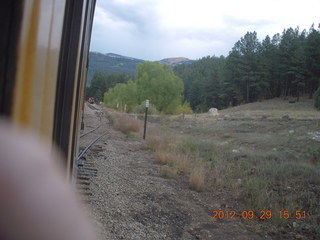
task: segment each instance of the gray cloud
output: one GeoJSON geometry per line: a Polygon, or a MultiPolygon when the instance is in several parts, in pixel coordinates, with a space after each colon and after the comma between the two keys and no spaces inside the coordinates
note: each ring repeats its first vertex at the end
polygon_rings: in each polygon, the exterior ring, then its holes
{"type": "Polygon", "coordinates": [[[113,1],[104,2],[98,6],[102,8],[105,13],[113,22],[103,24],[99,25],[95,23],[94,25],[91,48],[92,50],[104,52],[113,52],[134,57],[152,60],[158,60],[165,57],[184,56],[191,58],[198,58],[209,55],[226,55],[233,45],[238,39],[238,35],[231,29],[222,30],[216,29],[202,29],[182,28],[166,30],[160,27],[156,12],[151,6],[147,11],[145,7],[139,5],[134,8],[127,5],[121,5],[117,4],[113,1]],[[122,23],[121,26],[114,29],[113,23],[122,23]]]}
{"type": "MultiPolygon", "coordinates": [[[[248,31],[256,31],[261,41],[267,34],[272,35],[282,31],[286,26],[289,17],[285,18],[286,21],[279,23],[279,16],[278,12],[282,14],[281,6],[286,7],[284,3],[276,8],[277,12],[269,19],[269,15],[272,14],[257,6],[257,9],[250,10],[246,16],[245,9],[241,9],[231,12],[220,14],[222,10],[229,9],[222,3],[215,2],[210,7],[214,6],[211,17],[207,12],[205,20],[201,21],[197,24],[178,24],[186,20],[192,23],[198,23],[196,19],[203,16],[201,11],[192,10],[181,16],[178,14],[184,11],[184,7],[178,8],[175,16],[175,9],[170,9],[171,16],[165,9],[170,7],[171,1],[167,1],[165,6],[160,12],[158,7],[162,0],[135,0],[131,1],[117,0],[97,0],[97,8],[100,12],[96,14],[94,22],[91,44],[91,50],[105,53],[112,52],[128,56],[150,60],[157,60],[167,57],[175,57],[182,56],[194,59],[209,55],[227,55],[235,43],[248,31]],[[168,23],[168,19],[179,22],[168,23]],[[258,11],[262,12],[264,16],[260,16],[258,11]],[[216,15],[222,18],[212,18],[216,15]],[[239,17],[236,13],[242,13],[239,17]]],[[[291,20],[299,16],[301,23],[305,16],[297,15],[294,11],[290,11],[291,20]]],[[[295,11],[303,11],[297,5],[295,11]]],[[[182,0],[180,4],[185,4],[182,0]]],[[[271,5],[264,5],[268,6],[272,9],[271,5]]],[[[246,5],[241,3],[239,6],[246,5]]],[[[266,4],[270,2],[264,1],[266,4]]],[[[317,11],[314,11],[316,16],[317,11]]]]}
{"type": "Polygon", "coordinates": [[[98,2],[98,6],[102,7],[107,14],[115,21],[121,21],[135,26],[136,34],[151,34],[155,31],[154,26],[157,26],[157,18],[155,9],[152,5],[142,4],[135,4],[134,7],[127,4],[120,4],[113,0],[109,0],[107,1],[102,1],[98,2]]]}

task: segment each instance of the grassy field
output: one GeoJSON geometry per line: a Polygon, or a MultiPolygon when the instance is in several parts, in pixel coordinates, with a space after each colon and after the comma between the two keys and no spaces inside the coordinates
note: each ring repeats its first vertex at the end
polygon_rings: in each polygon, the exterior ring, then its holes
{"type": "Polygon", "coordinates": [[[188,176],[190,188],[200,191],[212,191],[217,188],[224,188],[231,193],[234,199],[243,203],[248,209],[257,211],[264,210],[269,210],[273,212],[286,211],[293,213],[297,211],[306,211],[307,215],[306,219],[299,220],[274,217],[267,223],[279,227],[289,227],[300,233],[320,237],[320,131],[320,112],[313,107],[313,100],[303,99],[298,103],[290,103],[281,99],[275,99],[267,101],[243,105],[219,111],[219,116],[209,116],[205,114],[178,116],[156,116],[149,118],[153,125],[148,131],[147,145],[155,152],[155,161],[163,165],[162,172],[163,177],[172,178],[177,178],[181,175],[188,176]]]}

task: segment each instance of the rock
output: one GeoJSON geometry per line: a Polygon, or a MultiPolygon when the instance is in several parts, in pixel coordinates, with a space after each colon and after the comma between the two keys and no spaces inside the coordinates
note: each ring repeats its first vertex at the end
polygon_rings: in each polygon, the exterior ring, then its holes
{"type": "Polygon", "coordinates": [[[214,108],[210,108],[208,112],[208,115],[211,116],[215,116],[219,115],[218,110],[219,109],[214,108]]]}
{"type": "Polygon", "coordinates": [[[282,116],[282,119],[286,119],[287,120],[291,119],[290,115],[288,114],[286,114],[282,116]]]}
{"type": "MultiPolygon", "coordinates": [[[[279,161],[277,160],[279,160],[279,156],[277,154],[270,152],[272,153],[270,153],[266,155],[266,159],[271,160],[279,161]]],[[[272,150],[275,151],[277,150],[274,150],[275,148],[272,150]]]]}
{"type": "Polygon", "coordinates": [[[225,142],[219,142],[218,145],[220,146],[224,146],[228,144],[228,141],[223,141],[225,142]]]}
{"type": "Polygon", "coordinates": [[[250,175],[252,175],[256,174],[257,170],[255,167],[254,167],[250,169],[250,175]]]}
{"type": "Polygon", "coordinates": [[[295,237],[295,239],[304,239],[303,235],[299,234],[296,234],[295,237]]]}
{"type": "Polygon", "coordinates": [[[230,115],[224,115],[224,120],[229,120],[230,119],[230,115]]]}
{"type": "Polygon", "coordinates": [[[320,132],[318,131],[319,132],[315,131],[317,132],[308,132],[308,136],[309,134],[311,138],[316,141],[320,141],[320,132]]]}
{"type": "Polygon", "coordinates": [[[266,115],[262,115],[261,118],[263,120],[267,119],[267,116],[266,115]]]}
{"type": "Polygon", "coordinates": [[[251,119],[252,116],[250,114],[246,113],[245,115],[244,113],[244,118],[247,119],[251,119]]]}
{"type": "MultiPolygon", "coordinates": [[[[221,203],[220,207],[221,205],[221,208],[226,208],[227,206],[227,204],[225,203],[221,203]]],[[[225,200],[224,198],[223,200],[225,200]]]]}
{"type": "Polygon", "coordinates": [[[236,153],[236,154],[240,153],[240,151],[236,149],[234,149],[233,148],[232,153],[236,153]]]}
{"type": "Polygon", "coordinates": [[[279,153],[281,158],[291,160],[297,160],[298,158],[298,156],[297,156],[293,153],[286,151],[281,152],[279,153]]]}

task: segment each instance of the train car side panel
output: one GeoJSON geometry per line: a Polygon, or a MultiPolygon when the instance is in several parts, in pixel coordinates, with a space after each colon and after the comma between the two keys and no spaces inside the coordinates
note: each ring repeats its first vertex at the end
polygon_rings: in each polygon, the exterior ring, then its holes
{"type": "Polygon", "coordinates": [[[52,138],[55,97],[56,82],[58,69],[59,55],[59,49],[62,32],[65,1],[38,0],[32,1],[25,1],[24,5],[22,25],[18,50],[18,56],[16,80],[13,103],[13,120],[16,124],[31,128],[41,136],[45,136],[50,139],[52,138]]]}

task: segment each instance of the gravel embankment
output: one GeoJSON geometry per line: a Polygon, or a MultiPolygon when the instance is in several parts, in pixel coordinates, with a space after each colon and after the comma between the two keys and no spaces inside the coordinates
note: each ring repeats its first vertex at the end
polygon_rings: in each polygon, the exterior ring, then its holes
{"type": "MultiPolygon", "coordinates": [[[[87,202],[101,239],[234,239],[261,239],[261,237],[248,232],[242,225],[240,220],[215,220],[211,219],[213,210],[232,210],[226,203],[227,201],[220,191],[199,193],[189,189],[186,179],[166,179],[161,177],[160,172],[161,166],[153,162],[153,156],[151,152],[143,148],[143,141],[137,138],[129,139],[122,133],[115,130],[109,125],[107,119],[103,118],[103,125],[93,134],[81,138],[80,144],[82,148],[104,131],[108,131],[107,135],[89,150],[85,158],[97,172],[96,176],[89,177],[87,190],[89,193],[81,197],[87,202]]],[[[85,123],[87,131],[99,124],[99,119],[96,115],[94,110],[86,108],[85,123]]]]}

